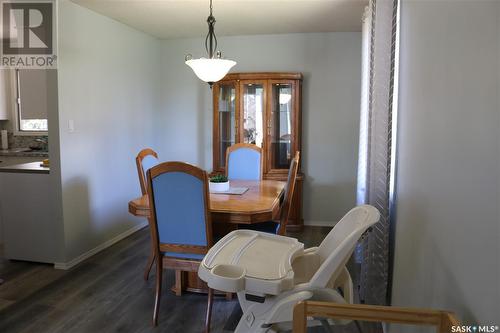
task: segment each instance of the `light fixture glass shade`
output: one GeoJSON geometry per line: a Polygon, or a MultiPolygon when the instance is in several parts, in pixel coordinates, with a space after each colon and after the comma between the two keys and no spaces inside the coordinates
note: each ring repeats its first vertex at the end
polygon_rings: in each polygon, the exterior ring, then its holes
{"type": "Polygon", "coordinates": [[[216,82],[222,79],[236,63],[235,61],[225,59],[215,58],[211,59],[203,58],[197,59],[191,59],[184,62],[190,67],[191,67],[195,74],[203,81],[211,83],[216,82]]]}

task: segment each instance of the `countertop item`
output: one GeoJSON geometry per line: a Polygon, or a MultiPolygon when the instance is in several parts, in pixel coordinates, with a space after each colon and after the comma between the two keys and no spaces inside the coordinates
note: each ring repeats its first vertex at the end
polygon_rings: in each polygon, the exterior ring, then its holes
{"type": "Polygon", "coordinates": [[[0,156],[7,156],[7,157],[11,156],[16,157],[48,157],[48,154],[49,155],[47,151],[33,150],[29,148],[12,148],[6,150],[0,149],[0,156]]]}
{"type": "Polygon", "coordinates": [[[2,167],[1,165],[0,168],[0,172],[5,173],[36,173],[49,174],[50,172],[50,168],[48,167],[42,167],[40,162],[32,162],[30,163],[25,163],[6,166],[2,167]]]}
{"type": "Polygon", "coordinates": [[[8,149],[8,134],[6,130],[2,130],[0,131],[1,141],[1,149],[6,150],[8,149]]]}

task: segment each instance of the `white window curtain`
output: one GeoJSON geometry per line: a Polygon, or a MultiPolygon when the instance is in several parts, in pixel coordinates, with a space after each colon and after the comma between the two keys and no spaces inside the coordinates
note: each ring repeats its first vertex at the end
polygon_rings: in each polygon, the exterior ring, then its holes
{"type": "Polygon", "coordinates": [[[359,142],[358,176],[357,174],[357,205],[367,203],[367,191],[366,193],[368,170],[367,166],[368,158],[368,132],[369,128],[368,124],[369,116],[369,103],[370,81],[370,74],[373,72],[370,70],[371,58],[371,39],[372,17],[372,11],[370,6],[366,6],[363,14],[362,23],[362,40],[361,89],[360,131],[359,142]]]}
{"type": "Polygon", "coordinates": [[[395,70],[397,56],[396,52],[398,0],[370,0],[369,4],[364,13],[362,33],[362,84],[360,128],[360,140],[358,170],[357,203],[373,205],[381,212],[381,219],[366,236],[357,251],[357,258],[361,259],[361,272],[359,289],[361,301],[371,304],[387,304],[390,276],[390,214],[391,190],[393,178],[391,174],[395,145],[393,145],[393,102],[395,70]]]}

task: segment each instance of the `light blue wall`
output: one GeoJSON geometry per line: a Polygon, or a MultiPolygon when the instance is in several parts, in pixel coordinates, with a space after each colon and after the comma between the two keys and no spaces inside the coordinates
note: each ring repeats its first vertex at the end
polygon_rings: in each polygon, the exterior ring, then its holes
{"type": "Polygon", "coordinates": [[[62,194],[65,242],[66,246],[64,260],[68,261],[109,240],[144,221],[133,217],[127,212],[127,204],[130,199],[140,194],[134,158],[138,151],[146,146],[154,146],[153,132],[155,120],[155,112],[158,108],[159,79],[158,66],[160,50],[158,41],[152,37],[68,1],[59,1],[59,60],[58,69],[59,91],[59,123],[62,194]],[[74,120],[75,130],[72,134],[68,129],[68,120],[74,120]]]}
{"type": "Polygon", "coordinates": [[[396,218],[396,239],[393,290],[393,305],[446,309],[456,312],[464,323],[484,325],[498,325],[500,321],[500,183],[500,107],[499,103],[500,69],[500,1],[411,1],[403,0],[402,7],[400,90],[396,218]]]}

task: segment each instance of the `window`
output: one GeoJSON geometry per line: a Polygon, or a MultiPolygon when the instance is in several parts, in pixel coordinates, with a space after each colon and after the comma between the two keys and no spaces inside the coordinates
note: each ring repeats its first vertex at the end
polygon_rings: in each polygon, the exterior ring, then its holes
{"type": "Polygon", "coordinates": [[[15,113],[15,126],[14,131],[15,135],[46,135],[48,130],[47,111],[47,70],[31,69],[29,70],[16,70],[15,73],[15,113]]]}

